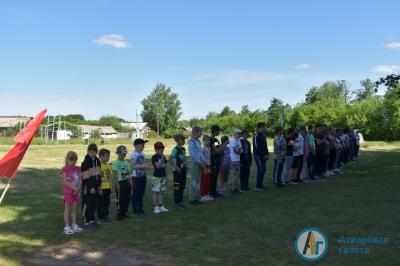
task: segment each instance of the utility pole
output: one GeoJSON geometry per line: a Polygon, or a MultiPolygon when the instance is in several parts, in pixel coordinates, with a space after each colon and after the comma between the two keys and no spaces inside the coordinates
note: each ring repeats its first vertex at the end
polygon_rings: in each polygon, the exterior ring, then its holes
{"type": "Polygon", "coordinates": [[[159,109],[157,105],[157,125],[158,139],[160,139],[160,129],[158,128],[160,128],[159,113],[159,109]]]}
{"type": "Polygon", "coordinates": [[[47,146],[48,143],[48,138],[49,124],[50,118],[51,117],[47,116],[48,120],[47,118],[47,126],[45,128],[45,140],[47,146]]]}
{"type": "Polygon", "coordinates": [[[136,108],[136,138],[140,138],[140,134],[139,123],[139,118],[138,111],[136,108]]]}
{"type": "Polygon", "coordinates": [[[55,124],[56,118],[57,117],[53,116],[53,120],[52,131],[52,145],[54,140],[54,136],[55,124]]]}

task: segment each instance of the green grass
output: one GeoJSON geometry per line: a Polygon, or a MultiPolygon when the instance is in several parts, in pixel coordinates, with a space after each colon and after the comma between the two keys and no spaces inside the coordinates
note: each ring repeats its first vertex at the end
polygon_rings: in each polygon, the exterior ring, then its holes
{"type": "MultiPolygon", "coordinates": [[[[151,214],[139,219],[131,219],[105,226],[97,231],[92,231],[66,237],[61,234],[63,223],[62,181],[59,174],[66,152],[71,149],[77,151],[82,160],[85,153],[85,145],[68,145],[48,146],[32,145],[27,153],[20,170],[0,210],[0,265],[24,265],[43,247],[68,243],[73,239],[82,243],[95,243],[116,247],[138,249],[148,254],[166,255],[173,260],[173,264],[184,265],[309,265],[301,261],[296,254],[293,243],[298,232],[307,227],[317,227],[325,231],[329,239],[329,251],[319,265],[399,265],[400,260],[399,247],[399,232],[400,216],[399,211],[400,195],[399,191],[400,181],[400,143],[390,143],[375,142],[367,143],[361,153],[361,164],[354,166],[349,166],[344,174],[333,177],[324,182],[307,183],[283,189],[271,188],[271,161],[266,177],[269,187],[268,191],[260,193],[253,192],[242,195],[228,196],[213,202],[179,211],[173,209],[171,182],[166,197],[166,205],[172,210],[168,214],[156,216],[151,214]],[[338,248],[342,246],[336,241],[342,236],[389,236],[392,242],[387,246],[370,246],[372,253],[368,255],[338,255],[338,248]]],[[[151,194],[147,186],[145,208],[149,214],[151,210],[151,194]]],[[[10,145],[0,145],[0,157],[9,149],[10,145]]],[[[172,141],[167,141],[167,155],[172,147],[172,141]]],[[[146,151],[149,156],[153,153],[149,144],[146,151]]],[[[103,146],[115,150],[115,144],[103,146]]],[[[112,203],[112,214],[116,210],[112,203]]]]}

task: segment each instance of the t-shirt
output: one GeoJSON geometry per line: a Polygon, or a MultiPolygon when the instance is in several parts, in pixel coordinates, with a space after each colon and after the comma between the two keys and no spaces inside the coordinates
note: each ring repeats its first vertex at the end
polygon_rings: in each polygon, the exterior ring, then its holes
{"type": "Polygon", "coordinates": [[[317,133],[315,136],[316,151],[319,153],[324,151],[324,146],[325,146],[323,142],[324,138],[324,135],[321,133],[317,133]],[[319,144],[318,142],[319,140],[319,144]]]}
{"type": "Polygon", "coordinates": [[[204,159],[204,163],[209,166],[211,163],[211,156],[210,147],[203,146],[202,149],[204,159]]]}
{"type": "Polygon", "coordinates": [[[286,140],[286,156],[293,156],[293,146],[294,148],[293,144],[291,145],[289,145],[290,140],[291,141],[294,141],[294,138],[292,137],[287,137],[286,140]]]}
{"type": "MultiPolygon", "coordinates": [[[[80,181],[79,176],[80,172],[80,168],[76,166],[66,166],[64,167],[63,167],[61,172],[66,175],[67,180],[72,186],[76,187],[78,186],[80,181]]],[[[64,193],[72,193],[75,191],[69,187],[65,186],[64,187],[64,193]]]]}
{"type": "Polygon", "coordinates": [[[220,154],[221,160],[221,166],[224,167],[229,167],[231,166],[231,162],[230,149],[228,146],[224,149],[224,153],[222,154],[220,154]]]}
{"type": "Polygon", "coordinates": [[[112,163],[112,170],[116,172],[118,180],[119,181],[123,181],[127,180],[131,177],[132,169],[130,162],[129,162],[126,160],[117,160],[112,163]]]}
{"type": "MultiPolygon", "coordinates": [[[[173,148],[171,155],[171,157],[174,163],[174,165],[176,165],[181,168],[181,169],[186,168],[186,151],[184,147],[181,147],[177,146],[173,148]]],[[[174,167],[174,171],[176,170],[174,167]]]]}
{"type": "Polygon", "coordinates": [[[240,161],[240,154],[237,153],[233,150],[236,148],[242,148],[242,144],[241,144],[240,140],[233,138],[230,142],[229,146],[230,150],[230,154],[232,162],[235,162],[240,161]]]}
{"type": "Polygon", "coordinates": [[[304,137],[300,134],[298,134],[295,140],[293,155],[295,156],[299,156],[304,155],[304,137]]]}
{"type": "Polygon", "coordinates": [[[112,165],[109,163],[102,163],[101,166],[101,189],[110,189],[111,187],[111,183],[112,165]]]}
{"type": "Polygon", "coordinates": [[[308,145],[308,152],[312,152],[315,151],[315,139],[313,134],[311,133],[307,133],[306,138],[308,145]]]}
{"type": "Polygon", "coordinates": [[[215,147],[219,147],[220,145],[220,144],[219,140],[215,137],[212,137],[211,135],[210,140],[211,157],[211,161],[214,162],[219,162],[219,159],[220,157],[218,153],[216,153],[213,147],[213,146],[215,147]]]}
{"type": "Polygon", "coordinates": [[[156,154],[152,156],[152,162],[154,169],[153,177],[166,177],[167,174],[166,169],[167,160],[166,160],[165,156],[156,154]],[[162,160],[162,166],[159,168],[156,167],[155,163],[160,162],[158,161],[162,160]]]}
{"type": "MultiPolygon", "coordinates": [[[[145,164],[145,155],[143,152],[139,152],[135,151],[133,152],[132,152],[130,157],[132,162],[134,162],[139,166],[144,166],[145,164]]],[[[133,176],[136,177],[145,177],[146,175],[146,169],[144,168],[140,168],[142,169],[133,169],[133,176]]]]}

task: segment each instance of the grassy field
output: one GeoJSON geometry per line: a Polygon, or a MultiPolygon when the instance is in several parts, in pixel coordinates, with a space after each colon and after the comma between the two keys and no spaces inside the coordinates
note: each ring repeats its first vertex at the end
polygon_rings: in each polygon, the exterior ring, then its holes
{"type": "MultiPolygon", "coordinates": [[[[21,168],[0,208],[0,265],[73,265],[103,265],[107,264],[132,265],[136,264],[150,265],[307,265],[296,254],[293,243],[298,232],[305,228],[312,227],[320,228],[328,235],[329,249],[325,259],[313,265],[400,265],[399,209],[400,197],[400,143],[368,142],[361,152],[360,164],[347,167],[346,172],[322,182],[307,183],[282,189],[271,188],[271,161],[266,176],[268,190],[264,192],[250,192],[243,195],[228,196],[209,203],[179,211],[173,208],[171,181],[165,203],[171,210],[169,214],[151,215],[151,194],[148,185],[145,205],[148,215],[106,225],[99,229],[69,236],[62,235],[63,219],[62,180],[59,175],[66,152],[71,149],[77,151],[82,161],[86,149],[85,145],[32,145],[26,155],[21,168]],[[391,242],[386,246],[368,246],[371,250],[370,255],[342,255],[337,251],[341,247],[352,247],[352,245],[340,245],[337,240],[342,236],[356,237],[383,236],[389,237],[391,242]]],[[[0,157],[12,146],[0,144],[0,157]]],[[[167,141],[167,155],[172,147],[172,141],[167,141]]],[[[104,145],[113,151],[117,145],[104,145]]],[[[153,154],[148,144],[147,155],[153,154]]],[[[0,186],[2,190],[6,180],[2,180],[0,186]]],[[[112,214],[116,205],[112,204],[112,214]]]]}

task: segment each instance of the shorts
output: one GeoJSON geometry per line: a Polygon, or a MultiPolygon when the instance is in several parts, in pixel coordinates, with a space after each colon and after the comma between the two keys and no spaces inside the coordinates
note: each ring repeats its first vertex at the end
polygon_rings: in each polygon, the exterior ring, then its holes
{"type": "Polygon", "coordinates": [[[301,161],[303,160],[303,156],[293,156],[293,158],[292,169],[296,169],[299,168],[301,161]]]}
{"type": "Polygon", "coordinates": [[[166,192],[167,190],[167,178],[165,177],[154,177],[153,175],[152,180],[152,192],[156,192],[157,193],[162,192],[166,192]]]}
{"type": "Polygon", "coordinates": [[[80,202],[79,201],[80,196],[78,195],[76,195],[72,192],[67,192],[69,193],[64,193],[64,202],[68,204],[72,204],[80,202]]]}
{"type": "Polygon", "coordinates": [[[236,161],[232,162],[232,169],[235,171],[240,171],[240,161],[236,161]]]}

